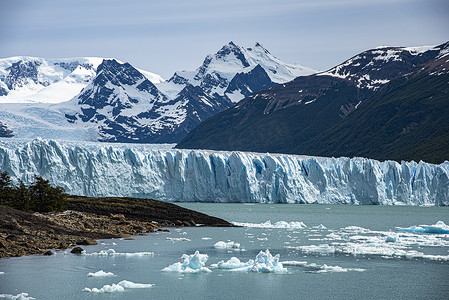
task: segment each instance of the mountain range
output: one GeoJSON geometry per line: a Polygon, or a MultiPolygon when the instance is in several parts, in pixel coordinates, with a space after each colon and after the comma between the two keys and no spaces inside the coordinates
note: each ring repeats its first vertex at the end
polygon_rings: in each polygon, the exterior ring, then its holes
{"type": "Polygon", "coordinates": [[[253,48],[243,48],[230,41],[215,54],[206,56],[202,65],[194,71],[178,71],[167,81],[160,76],[140,69],[115,59],[91,58],[49,59],[26,57],[14,57],[0,60],[0,119],[3,123],[0,127],[0,136],[12,136],[23,138],[32,138],[36,137],[79,140],[94,140],[112,142],[158,143],[177,143],[202,121],[230,107],[243,98],[257,91],[292,80],[298,76],[312,74],[318,71],[298,64],[287,64],[276,58],[257,42],[253,48]]]}
{"type": "Polygon", "coordinates": [[[319,72],[303,65],[285,63],[275,57],[259,43],[250,48],[242,48],[231,41],[214,54],[206,56],[202,64],[194,71],[178,71],[167,81],[160,76],[112,58],[86,58],[48,59],[28,57],[14,57],[0,60],[0,137],[31,138],[36,137],[71,140],[135,143],[178,143],[176,148],[223,150],[233,150],[327,156],[362,156],[382,160],[422,160],[438,163],[449,159],[449,42],[436,46],[414,47],[380,47],[365,51],[324,72],[319,72]]]}
{"type": "Polygon", "coordinates": [[[326,156],[362,156],[382,160],[421,160],[438,163],[449,159],[449,63],[449,42],[441,45],[429,47],[381,47],[363,52],[327,71],[307,76],[302,76],[282,85],[277,85],[250,95],[231,108],[218,114],[202,123],[186,136],[176,147],[184,148],[270,152],[326,156]]]}

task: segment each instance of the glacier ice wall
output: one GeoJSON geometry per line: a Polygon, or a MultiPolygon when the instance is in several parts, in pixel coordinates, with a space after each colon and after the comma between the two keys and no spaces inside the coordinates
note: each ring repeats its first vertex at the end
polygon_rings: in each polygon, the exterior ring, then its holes
{"type": "Polygon", "coordinates": [[[38,139],[21,144],[10,143],[5,141],[0,142],[0,169],[9,173],[14,180],[20,179],[27,183],[32,182],[35,173],[49,180],[53,184],[63,186],[68,193],[89,196],[123,196],[151,198],[168,201],[291,203],[303,203],[409,205],[449,205],[449,162],[437,165],[420,162],[405,162],[399,163],[391,161],[380,162],[375,160],[362,158],[330,158],[275,154],[263,154],[240,152],[223,152],[200,150],[159,149],[146,146],[115,146],[73,144],[38,139]]]}

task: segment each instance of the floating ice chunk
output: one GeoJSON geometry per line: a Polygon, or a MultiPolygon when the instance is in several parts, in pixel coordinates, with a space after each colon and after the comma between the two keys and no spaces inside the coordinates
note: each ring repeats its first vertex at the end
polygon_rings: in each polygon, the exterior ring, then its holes
{"type": "Polygon", "coordinates": [[[314,227],[314,228],[319,229],[328,229],[322,224],[319,225],[314,227]]]}
{"type": "Polygon", "coordinates": [[[113,249],[110,249],[106,250],[102,250],[99,252],[88,253],[84,251],[81,253],[84,255],[88,255],[107,256],[150,256],[154,256],[154,252],[139,252],[123,253],[117,252],[113,249]]]}
{"type": "Polygon", "coordinates": [[[268,249],[265,251],[260,251],[255,260],[251,260],[251,259],[247,262],[241,262],[238,258],[234,257],[227,261],[221,261],[217,264],[211,265],[220,269],[227,269],[233,271],[247,272],[266,273],[286,273],[287,269],[283,267],[282,263],[279,262],[280,255],[279,254],[272,256],[268,249]]]}
{"type": "Polygon", "coordinates": [[[89,272],[87,276],[90,277],[104,277],[115,276],[115,274],[111,272],[105,272],[102,270],[96,272],[95,273],[89,272]]]}
{"type": "Polygon", "coordinates": [[[190,239],[186,238],[172,238],[168,237],[165,239],[170,240],[174,242],[177,241],[191,241],[190,239]]]}
{"type": "Polygon", "coordinates": [[[105,285],[101,288],[100,289],[96,288],[87,288],[87,287],[83,289],[84,292],[101,293],[107,293],[122,292],[126,289],[147,288],[149,288],[153,286],[153,284],[149,284],[135,283],[130,281],[124,280],[116,284],[109,285],[105,285]]]}
{"type": "Polygon", "coordinates": [[[424,228],[423,228],[419,226],[409,226],[411,227],[404,228],[400,227],[396,227],[396,230],[399,231],[407,232],[422,233],[424,232],[424,228]]]}
{"type": "Polygon", "coordinates": [[[361,272],[365,271],[365,269],[357,268],[345,268],[338,266],[329,266],[325,264],[321,266],[316,264],[310,264],[306,266],[310,268],[316,268],[316,270],[312,270],[308,272],[320,273],[339,272],[343,272],[354,271],[361,272]]]}
{"type": "Polygon", "coordinates": [[[183,262],[178,262],[171,265],[161,270],[167,272],[192,273],[207,272],[211,272],[212,271],[208,268],[204,266],[208,258],[208,254],[201,254],[197,251],[191,255],[183,254],[182,256],[183,262]]]}
{"type": "Polygon", "coordinates": [[[302,246],[292,247],[288,246],[285,248],[291,248],[295,249],[300,250],[306,253],[315,253],[330,254],[335,253],[336,250],[334,246],[331,246],[327,244],[321,244],[319,245],[314,245],[302,246]]]}
{"type": "Polygon", "coordinates": [[[406,228],[396,227],[396,230],[401,231],[410,232],[421,233],[426,233],[445,234],[449,234],[449,226],[447,225],[442,221],[438,221],[436,224],[432,225],[425,225],[413,226],[406,228]]]}
{"type": "Polygon", "coordinates": [[[385,242],[389,243],[393,243],[397,242],[397,238],[398,240],[397,236],[391,235],[387,235],[385,238],[385,242]]]}
{"type": "Polygon", "coordinates": [[[283,265],[288,266],[300,266],[307,265],[307,262],[305,261],[285,261],[281,262],[283,265]]]}
{"type": "Polygon", "coordinates": [[[0,272],[0,275],[4,274],[4,272],[0,272]]]}
{"type": "Polygon", "coordinates": [[[245,227],[256,228],[261,228],[288,229],[299,229],[307,227],[303,222],[293,222],[279,221],[274,223],[274,224],[269,220],[263,223],[255,223],[235,222],[231,222],[233,225],[245,227]]]}
{"type": "Polygon", "coordinates": [[[35,299],[37,298],[30,297],[28,293],[21,293],[17,295],[5,294],[0,294],[0,299],[17,300],[28,300],[35,299]]]}
{"type": "Polygon", "coordinates": [[[221,269],[236,269],[244,267],[246,267],[249,265],[246,263],[242,263],[237,257],[233,257],[227,261],[226,262],[222,260],[218,264],[214,264],[211,266],[221,269]]]}
{"type": "Polygon", "coordinates": [[[210,240],[213,238],[207,237],[203,237],[200,239],[205,240],[210,240]]]}
{"type": "Polygon", "coordinates": [[[218,242],[214,244],[214,247],[220,249],[236,249],[240,248],[240,243],[237,243],[233,241],[229,241],[229,240],[226,242],[222,241],[218,241],[218,242]]]}

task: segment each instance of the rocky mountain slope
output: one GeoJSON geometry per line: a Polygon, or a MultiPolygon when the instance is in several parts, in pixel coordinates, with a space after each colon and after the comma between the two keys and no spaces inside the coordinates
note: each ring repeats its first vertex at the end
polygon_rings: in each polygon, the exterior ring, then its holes
{"type": "Polygon", "coordinates": [[[172,78],[165,82],[159,75],[138,69],[128,63],[124,63],[113,59],[91,58],[82,58],[51,60],[28,57],[17,57],[0,60],[0,120],[14,132],[14,136],[29,138],[39,137],[75,140],[94,140],[114,142],[161,143],[173,143],[178,142],[202,121],[231,106],[245,96],[262,89],[293,79],[297,76],[317,72],[301,65],[287,64],[274,57],[258,43],[252,48],[243,48],[231,42],[219,50],[216,54],[207,56],[202,65],[194,71],[177,71],[172,78]]]}
{"type": "Polygon", "coordinates": [[[446,146],[447,134],[436,136],[436,132],[444,132],[449,122],[444,116],[447,106],[447,54],[449,50],[449,42],[435,47],[406,48],[392,47],[384,47],[366,51],[327,71],[314,75],[299,77],[288,83],[272,87],[254,94],[244,99],[235,106],[205,121],[189,134],[177,147],[182,148],[290,153],[314,155],[351,156],[366,156],[379,159],[425,159],[432,162],[440,162],[449,158],[445,151],[439,151],[446,146]],[[429,148],[434,153],[427,155],[422,143],[429,144],[430,135],[437,145],[429,148]],[[388,107],[381,104],[389,103],[388,107]]]}

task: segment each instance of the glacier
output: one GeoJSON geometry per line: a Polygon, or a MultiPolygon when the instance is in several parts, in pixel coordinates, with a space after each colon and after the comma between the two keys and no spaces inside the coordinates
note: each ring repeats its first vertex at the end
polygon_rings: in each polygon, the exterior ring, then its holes
{"type": "Polygon", "coordinates": [[[449,205],[449,161],[438,165],[421,162],[409,162],[379,161],[363,158],[332,158],[292,155],[261,153],[166,149],[145,145],[129,145],[68,142],[38,139],[20,142],[2,139],[0,143],[0,171],[7,171],[15,182],[21,180],[27,184],[32,183],[35,174],[49,180],[51,184],[61,186],[70,194],[90,196],[120,196],[152,198],[164,201],[197,202],[301,203],[407,205],[440,206],[449,205]]]}

